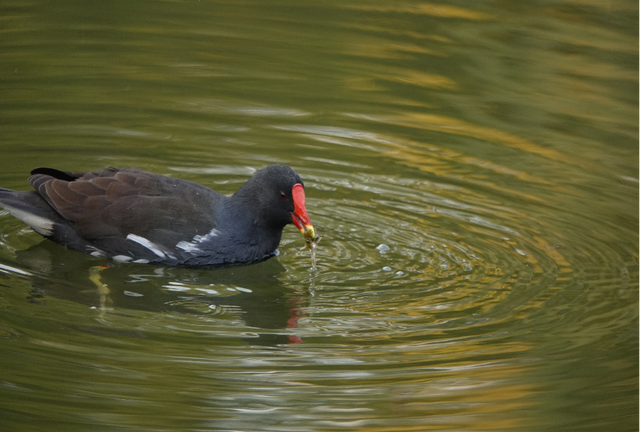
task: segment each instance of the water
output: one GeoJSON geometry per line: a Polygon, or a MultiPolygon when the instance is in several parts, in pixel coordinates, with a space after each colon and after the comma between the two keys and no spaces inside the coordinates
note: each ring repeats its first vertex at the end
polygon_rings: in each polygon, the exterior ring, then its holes
{"type": "Polygon", "coordinates": [[[313,271],[310,252],[293,226],[286,230],[279,257],[256,265],[216,271],[119,264],[100,270],[103,261],[49,244],[7,214],[0,215],[0,411],[4,430],[430,431],[634,431],[638,426],[638,2],[375,2],[352,2],[77,2],[3,2],[0,6],[0,126],[2,155],[0,186],[26,190],[28,170],[40,165],[80,171],[105,166],[134,166],[201,183],[231,194],[258,168],[273,162],[291,164],[306,181],[308,214],[323,236],[313,271]]]}

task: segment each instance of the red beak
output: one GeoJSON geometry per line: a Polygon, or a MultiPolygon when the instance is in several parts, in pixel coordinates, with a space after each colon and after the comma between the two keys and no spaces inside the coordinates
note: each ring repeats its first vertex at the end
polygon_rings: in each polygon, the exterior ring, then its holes
{"type": "Polygon", "coordinates": [[[305,205],[305,198],[304,187],[300,183],[293,185],[292,194],[294,205],[294,211],[292,214],[292,220],[295,226],[307,237],[316,238],[316,233],[307,213],[305,205]]]}

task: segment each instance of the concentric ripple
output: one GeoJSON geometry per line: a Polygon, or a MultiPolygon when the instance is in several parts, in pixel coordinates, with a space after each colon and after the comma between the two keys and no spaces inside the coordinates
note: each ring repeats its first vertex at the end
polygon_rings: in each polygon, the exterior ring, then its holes
{"type": "MultiPolygon", "coordinates": [[[[614,236],[616,227],[603,225],[602,221],[573,207],[562,209],[563,192],[575,194],[575,190],[551,179],[540,179],[530,174],[430,146],[423,149],[430,163],[423,165],[411,161],[408,155],[418,155],[417,145],[394,137],[336,128],[296,127],[297,131],[324,144],[328,152],[331,145],[349,146],[372,154],[358,160],[357,170],[337,170],[333,161],[310,157],[314,165],[308,180],[310,214],[325,236],[318,250],[318,269],[307,281],[316,293],[306,323],[311,335],[327,334],[327,316],[336,323],[334,332],[349,335],[349,328],[357,328],[359,333],[379,333],[380,328],[364,317],[371,317],[387,331],[392,328],[396,338],[415,337],[428,328],[468,329],[475,324],[480,337],[483,326],[532,318],[542,304],[564,290],[580,284],[586,270],[585,259],[598,261],[608,269],[607,275],[633,272],[627,261],[633,261],[634,249],[602,251],[581,231],[591,229],[614,236]],[[403,148],[401,163],[410,165],[404,175],[388,174],[365,161],[378,154],[386,156],[397,153],[398,148],[403,148]],[[349,315],[339,317],[336,303],[352,314],[353,326],[348,325],[349,315]],[[494,177],[482,179],[482,170],[492,171],[494,177]]],[[[298,252],[296,261],[286,263],[301,271],[307,264],[304,252],[298,252]]],[[[295,245],[297,240],[290,235],[286,245],[295,245]]],[[[487,337],[493,330],[487,326],[487,337]]]]}

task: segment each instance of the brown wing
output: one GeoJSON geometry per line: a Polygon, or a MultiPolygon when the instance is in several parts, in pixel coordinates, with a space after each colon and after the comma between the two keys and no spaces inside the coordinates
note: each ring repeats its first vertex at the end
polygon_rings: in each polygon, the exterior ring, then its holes
{"type": "Polygon", "coordinates": [[[128,234],[135,234],[167,248],[172,248],[181,240],[189,241],[196,235],[204,235],[217,226],[213,207],[223,197],[210,189],[195,183],[150,173],[140,170],[110,168],[90,173],[69,173],[47,168],[40,168],[33,171],[29,181],[36,190],[62,217],[72,224],[80,236],[100,248],[125,250],[131,245],[125,241],[128,234]]]}

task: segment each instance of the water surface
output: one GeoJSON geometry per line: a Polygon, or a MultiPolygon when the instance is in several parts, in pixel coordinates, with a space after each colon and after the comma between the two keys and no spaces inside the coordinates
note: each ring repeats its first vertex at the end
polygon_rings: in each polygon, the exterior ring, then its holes
{"type": "Polygon", "coordinates": [[[273,162],[291,164],[306,181],[308,213],[323,235],[314,272],[300,236],[292,226],[285,231],[279,257],[256,265],[214,270],[119,264],[97,271],[106,262],[52,245],[5,213],[0,214],[0,409],[5,430],[438,431],[634,431],[638,424],[638,4],[630,1],[430,2],[184,2],[108,2],[96,4],[69,0],[55,3],[5,1],[0,7],[0,80],[1,186],[26,190],[28,171],[39,165],[79,171],[111,166],[133,166],[201,183],[231,194],[257,169],[273,162]]]}

